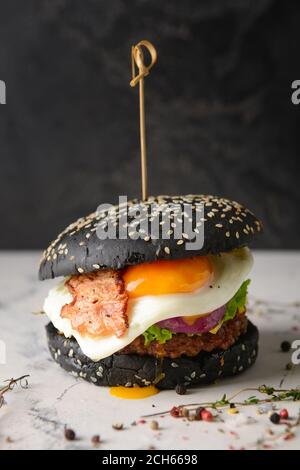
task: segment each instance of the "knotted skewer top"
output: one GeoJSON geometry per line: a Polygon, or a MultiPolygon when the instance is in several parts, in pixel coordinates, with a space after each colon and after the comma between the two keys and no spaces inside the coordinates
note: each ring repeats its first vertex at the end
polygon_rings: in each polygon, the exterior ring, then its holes
{"type": "Polygon", "coordinates": [[[146,147],[145,113],[144,100],[144,77],[149,75],[150,70],[157,61],[157,52],[153,45],[148,40],[142,40],[136,46],[132,46],[131,53],[132,77],[130,84],[131,87],[135,87],[138,82],[139,84],[140,110],[140,130],[141,152],[141,162],[142,184],[142,199],[146,200],[148,195],[147,186],[147,170],[146,147]],[[144,58],[143,47],[147,49],[151,57],[151,61],[149,65],[145,65],[144,58]],[[138,69],[138,73],[136,76],[136,66],[138,69]]]}
{"type": "Polygon", "coordinates": [[[135,87],[142,77],[149,75],[150,70],[155,64],[157,60],[157,53],[155,48],[150,42],[146,40],[141,40],[137,45],[133,46],[131,50],[132,70],[132,79],[130,82],[130,87],[135,87]],[[144,55],[142,47],[145,47],[148,51],[151,57],[151,62],[149,65],[145,65],[144,60],[144,55]],[[135,75],[136,71],[136,65],[139,71],[138,75],[135,75]]]}

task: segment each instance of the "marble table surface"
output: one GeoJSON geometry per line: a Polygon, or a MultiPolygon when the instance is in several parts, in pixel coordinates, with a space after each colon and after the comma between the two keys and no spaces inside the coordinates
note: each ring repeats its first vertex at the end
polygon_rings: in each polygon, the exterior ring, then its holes
{"type": "MultiPolygon", "coordinates": [[[[44,327],[47,321],[44,315],[39,315],[44,297],[54,281],[39,282],[36,277],[40,252],[0,252],[0,348],[6,347],[6,357],[0,357],[0,384],[6,379],[30,373],[28,389],[17,386],[5,396],[5,402],[0,411],[0,449],[92,449],[91,437],[97,433],[102,437],[98,449],[210,449],[300,448],[300,427],[296,428],[291,439],[281,438],[287,425],[275,425],[270,422],[267,411],[259,415],[257,405],[242,408],[239,414],[232,415],[224,411],[214,423],[199,421],[190,422],[168,416],[155,418],[159,424],[159,430],[153,430],[150,425],[153,418],[141,420],[142,415],[166,410],[174,405],[215,400],[220,398],[225,393],[229,396],[240,389],[265,384],[283,389],[300,386],[300,366],[294,365],[291,370],[286,370],[286,364],[290,362],[292,351],[284,353],[279,348],[283,340],[300,339],[300,275],[300,252],[255,251],[255,260],[250,291],[250,319],[260,328],[260,348],[258,360],[252,368],[239,376],[219,382],[213,385],[191,390],[186,396],[180,396],[171,391],[163,392],[143,400],[124,400],[111,396],[107,388],[99,388],[69,375],[50,359],[47,348],[44,327]],[[76,441],[67,441],[64,437],[65,424],[75,430],[77,437],[76,441]],[[112,428],[114,422],[123,422],[124,428],[121,432],[112,428]]],[[[300,402],[284,404],[294,422],[300,406],[300,402]]],[[[250,397],[248,391],[243,398],[250,397]]]]}

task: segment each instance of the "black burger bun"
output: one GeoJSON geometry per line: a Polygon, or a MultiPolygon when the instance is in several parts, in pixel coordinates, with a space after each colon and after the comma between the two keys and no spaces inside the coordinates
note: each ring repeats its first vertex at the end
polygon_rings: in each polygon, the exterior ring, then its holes
{"type": "Polygon", "coordinates": [[[248,328],[230,348],[226,350],[217,349],[211,352],[202,352],[194,357],[183,356],[175,359],[166,358],[158,359],[152,356],[141,356],[134,354],[114,354],[102,360],[95,362],[85,356],[74,338],[67,339],[57,331],[50,322],[46,327],[49,348],[52,356],[61,367],[76,377],[80,377],[99,386],[125,386],[130,387],[135,385],[144,386],[154,384],[160,389],[173,389],[179,384],[184,384],[186,387],[212,383],[221,378],[233,376],[246,370],[255,362],[258,350],[258,329],[248,320],[248,328]]]}
{"type": "MultiPolygon", "coordinates": [[[[55,277],[92,272],[103,268],[120,269],[130,265],[154,261],[160,259],[176,259],[189,257],[197,255],[216,254],[249,245],[254,235],[261,231],[262,227],[260,221],[247,209],[236,202],[214,196],[196,195],[186,196],[159,196],[142,203],[137,200],[131,200],[119,210],[119,206],[115,206],[114,210],[98,211],[78,220],[65,229],[50,245],[44,253],[40,266],[39,275],[41,280],[55,277]],[[169,239],[158,238],[154,239],[149,237],[148,233],[143,233],[142,238],[134,239],[130,238],[124,239],[100,239],[97,234],[97,226],[105,227],[108,221],[117,215],[123,214],[127,207],[140,203],[146,219],[151,217],[148,212],[151,203],[158,203],[162,208],[166,204],[178,204],[184,212],[184,204],[191,204],[192,210],[190,218],[194,224],[198,218],[195,204],[203,203],[204,209],[204,243],[201,249],[195,250],[186,250],[186,244],[189,240],[187,234],[182,234],[182,239],[176,239],[172,233],[169,239]]],[[[168,217],[172,232],[176,228],[176,224],[180,223],[176,214],[169,213],[168,217]]],[[[116,225],[118,225],[120,218],[116,218],[116,225]]],[[[130,235],[130,226],[127,231],[130,235]]]]}

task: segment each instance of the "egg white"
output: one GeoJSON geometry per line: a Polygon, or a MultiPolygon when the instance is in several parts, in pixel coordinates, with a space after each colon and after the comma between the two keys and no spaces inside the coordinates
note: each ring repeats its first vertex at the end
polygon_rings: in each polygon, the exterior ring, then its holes
{"type": "Polygon", "coordinates": [[[172,294],[141,297],[129,300],[128,304],[127,313],[129,320],[129,327],[125,335],[119,338],[114,335],[105,336],[95,339],[81,334],[74,330],[69,319],[60,317],[61,308],[72,301],[72,297],[68,290],[62,282],[50,290],[43,307],[45,312],[55,327],[67,337],[75,337],[85,355],[95,361],[102,359],[120,350],[129,344],[151,326],[160,321],[179,316],[204,315],[226,304],[234,295],[242,284],[247,278],[252,267],[253,261],[251,253],[248,247],[217,255],[209,255],[213,265],[213,279],[206,285],[192,293],[172,294]]]}

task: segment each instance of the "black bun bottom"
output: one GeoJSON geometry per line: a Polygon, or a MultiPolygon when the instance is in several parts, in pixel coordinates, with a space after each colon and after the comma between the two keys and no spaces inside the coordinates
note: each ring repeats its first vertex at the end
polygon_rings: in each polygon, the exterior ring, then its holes
{"type": "Polygon", "coordinates": [[[59,365],[74,376],[82,378],[99,386],[116,386],[121,385],[129,387],[136,385],[143,386],[154,384],[160,389],[174,389],[178,383],[188,386],[193,386],[215,382],[218,378],[233,376],[249,368],[256,360],[258,349],[258,329],[249,321],[246,333],[242,335],[233,346],[226,350],[216,350],[210,353],[202,352],[194,357],[182,357],[175,359],[166,358],[158,359],[152,356],[141,356],[134,354],[115,354],[99,361],[95,362],[83,354],[75,338],[68,339],[58,333],[54,326],[50,323],[46,326],[49,348],[52,356],[59,365]]]}

